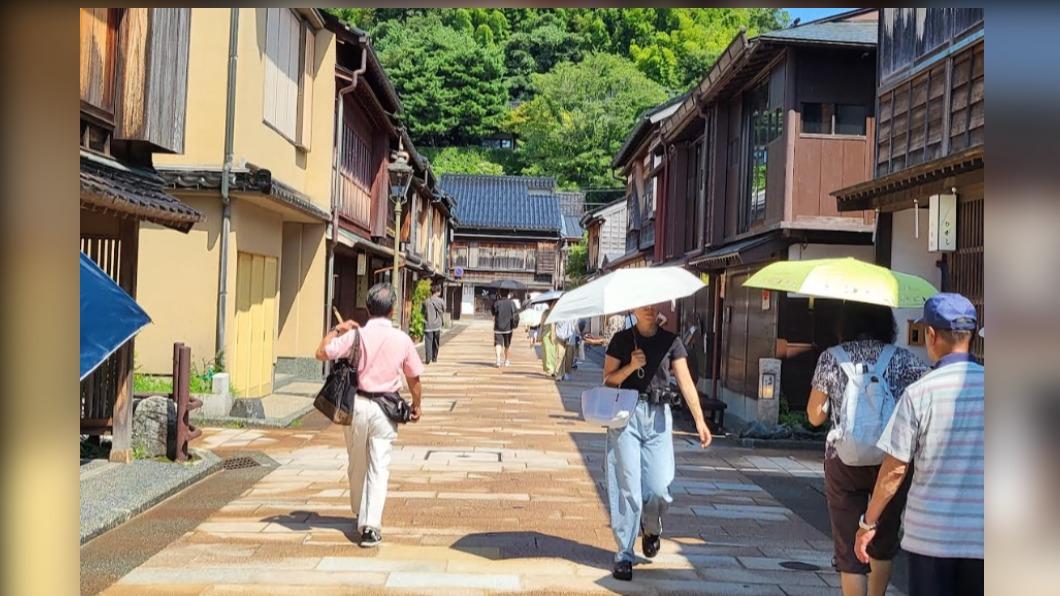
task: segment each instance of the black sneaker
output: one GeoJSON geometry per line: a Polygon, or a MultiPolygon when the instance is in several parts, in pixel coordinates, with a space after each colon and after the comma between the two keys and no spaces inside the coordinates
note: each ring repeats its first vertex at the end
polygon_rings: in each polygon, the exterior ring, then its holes
{"type": "Polygon", "coordinates": [[[644,534],[642,538],[642,550],[644,555],[648,558],[654,558],[658,553],[660,549],[661,539],[660,535],[652,535],[644,534]]]}
{"type": "Polygon", "coordinates": [[[362,532],[359,546],[363,548],[368,548],[377,546],[381,541],[381,536],[379,531],[371,528],[365,528],[362,532]]]}
{"type": "Polygon", "coordinates": [[[619,561],[614,564],[612,575],[616,580],[627,581],[631,581],[633,573],[632,572],[632,563],[628,561],[619,561]]]}

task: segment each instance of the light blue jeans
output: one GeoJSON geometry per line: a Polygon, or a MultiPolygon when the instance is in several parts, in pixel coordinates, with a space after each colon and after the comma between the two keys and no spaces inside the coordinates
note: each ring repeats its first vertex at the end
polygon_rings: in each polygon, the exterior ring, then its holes
{"type": "Polygon", "coordinates": [[[672,417],[669,404],[652,404],[640,400],[626,427],[619,429],[609,429],[607,433],[606,464],[607,485],[611,524],[617,545],[616,561],[634,561],[634,546],[641,527],[648,535],[659,535],[662,531],[662,518],[672,500],[669,489],[675,475],[675,462],[672,438],[672,417]]]}

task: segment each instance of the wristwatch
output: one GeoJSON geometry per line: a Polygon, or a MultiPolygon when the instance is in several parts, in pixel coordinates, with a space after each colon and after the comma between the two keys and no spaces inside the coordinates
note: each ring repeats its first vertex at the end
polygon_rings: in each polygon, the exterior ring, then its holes
{"type": "Polygon", "coordinates": [[[868,531],[872,531],[876,529],[878,525],[878,521],[871,524],[869,524],[865,521],[864,514],[862,514],[859,519],[859,526],[861,530],[868,531]]]}

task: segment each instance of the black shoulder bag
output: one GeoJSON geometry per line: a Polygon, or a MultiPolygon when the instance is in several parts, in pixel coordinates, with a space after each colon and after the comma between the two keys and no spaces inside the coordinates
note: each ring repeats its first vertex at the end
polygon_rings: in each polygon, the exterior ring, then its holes
{"type": "Polygon", "coordinates": [[[354,401],[358,385],[358,369],[361,357],[361,340],[358,329],[354,329],[349,332],[356,334],[349,357],[337,359],[333,362],[332,369],[319,393],[315,398],[314,405],[322,414],[334,423],[347,426],[352,424],[354,408],[354,401]]]}

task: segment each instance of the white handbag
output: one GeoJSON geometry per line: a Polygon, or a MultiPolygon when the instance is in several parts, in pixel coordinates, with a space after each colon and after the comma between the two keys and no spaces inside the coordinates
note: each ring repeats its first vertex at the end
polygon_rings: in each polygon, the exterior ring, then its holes
{"type": "Polygon", "coordinates": [[[626,425],[636,407],[639,393],[635,390],[606,387],[599,387],[582,392],[581,397],[583,418],[588,422],[605,426],[609,428],[621,428],[626,425]]]}

